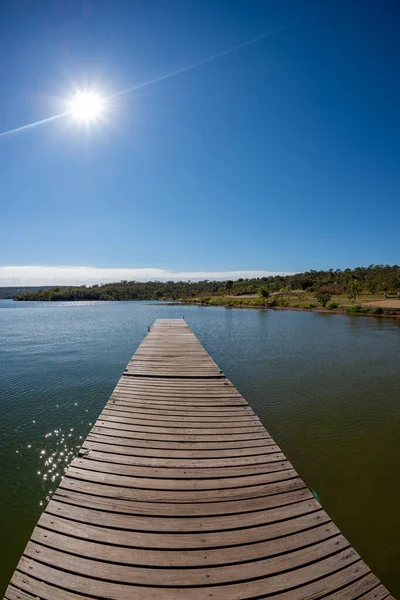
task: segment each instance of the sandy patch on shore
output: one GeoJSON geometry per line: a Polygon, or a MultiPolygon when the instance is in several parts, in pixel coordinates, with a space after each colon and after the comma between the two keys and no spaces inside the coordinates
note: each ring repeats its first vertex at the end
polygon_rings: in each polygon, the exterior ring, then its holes
{"type": "Polygon", "coordinates": [[[224,294],[223,297],[228,298],[234,298],[238,299],[245,298],[258,298],[258,294],[250,294],[236,295],[224,294]]]}
{"type": "Polygon", "coordinates": [[[373,306],[380,306],[383,308],[396,308],[400,309],[400,299],[382,299],[381,301],[365,302],[364,305],[368,307],[373,306]]]}

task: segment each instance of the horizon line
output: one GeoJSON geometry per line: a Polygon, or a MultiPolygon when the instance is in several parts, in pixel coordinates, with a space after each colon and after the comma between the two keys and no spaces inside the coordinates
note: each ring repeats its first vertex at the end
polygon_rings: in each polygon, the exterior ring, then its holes
{"type": "Polygon", "coordinates": [[[116,283],[122,281],[136,281],[140,282],[153,281],[165,282],[170,281],[220,281],[280,276],[291,275],[296,272],[290,271],[254,270],[194,270],[190,271],[154,268],[131,268],[74,266],[16,265],[5,265],[0,267],[0,287],[37,286],[68,286],[91,285],[109,283],[116,283]]]}

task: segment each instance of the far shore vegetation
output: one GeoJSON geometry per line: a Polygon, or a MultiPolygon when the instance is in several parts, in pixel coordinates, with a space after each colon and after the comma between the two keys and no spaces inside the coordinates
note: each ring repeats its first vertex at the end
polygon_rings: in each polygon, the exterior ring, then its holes
{"type": "Polygon", "coordinates": [[[371,265],[354,269],[319,271],[310,271],[293,275],[220,281],[168,282],[153,281],[147,282],[125,281],[90,286],[42,288],[15,294],[14,299],[18,301],[70,301],[155,300],[178,301],[189,304],[195,303],[205,306],[274,308],[289,308],[303,310],[325,310],[333,312],[346,312],[351,314],[400,315],[400,266],[371,265]]]}

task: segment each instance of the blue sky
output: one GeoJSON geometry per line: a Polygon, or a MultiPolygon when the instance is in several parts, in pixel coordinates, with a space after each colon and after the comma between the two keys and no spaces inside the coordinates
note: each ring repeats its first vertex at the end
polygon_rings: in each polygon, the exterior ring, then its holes
{"type": "Polygon", "coordinates": [[[107,96],[183,68],[271,31],[270,36],[217,59],[109,101],[104,122],[87,125],[64,118],[0,138],[0,265],[7,267],[33,266],[31,270],[0,271],[0,283],[47,283],[54,276],[53,265],[104,269],[113,280],[111,269],[158,269],[178,274],[258,271],[285,272],[399,262],[400,174],[399,68],[400,44],[397,28],[400,17],[400,3],[386,0],[364,2],[281,0],[157,0],[48,1],[6,0],[0,4],[0,133],[64,112],[66,99],[77,89],[92,85],[107,96]]]}

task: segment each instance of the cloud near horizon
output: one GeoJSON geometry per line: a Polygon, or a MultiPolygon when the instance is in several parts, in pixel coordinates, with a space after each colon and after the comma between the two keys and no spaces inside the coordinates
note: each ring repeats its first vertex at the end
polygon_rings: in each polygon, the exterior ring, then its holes
{"type": "Polygon", "coordinates": [[[162,281],[213,280],[264,277],[283,274],[282,272],[247,270],[237,271],[173,271],[155,268],[101,268],[81,266],[0,266],[0,287],[54,285],[87,285],[116,282],[123,280],[149,281],[154,280],[162,281]]]}

